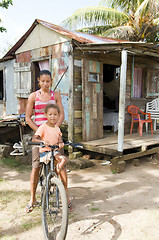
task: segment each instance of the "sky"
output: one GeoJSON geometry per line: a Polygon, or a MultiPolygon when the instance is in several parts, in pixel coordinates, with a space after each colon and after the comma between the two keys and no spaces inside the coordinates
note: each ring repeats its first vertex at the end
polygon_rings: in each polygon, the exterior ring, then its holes
{"type": "Polygon", "coordinates": [[[4,49],[10,50],[8,48],[14,45],[21,37],[31,26],[35,19],[39,19],[58,25],[64,20],[70,16],[78,9],[86,7],[95,6],[99,5],[100,0],[13,0],[13,5],[10,5],[8,9],[4,9],[0,8],[0,17],[2,21],[1,25],[7,29],[7,33],[0,33],[0,58],[4,56],[4,49]]]}

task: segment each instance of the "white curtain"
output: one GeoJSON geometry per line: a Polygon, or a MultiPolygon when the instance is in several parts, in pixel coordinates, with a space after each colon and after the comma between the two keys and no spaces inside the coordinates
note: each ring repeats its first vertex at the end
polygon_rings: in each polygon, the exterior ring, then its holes
{"type": "Polygon", "coordinates": [[[40,71],[43,70],[50,70],[49,67],[49,60],[42,60],[44,61],[40,61],[38,62],[40,70],[40,71]]]}

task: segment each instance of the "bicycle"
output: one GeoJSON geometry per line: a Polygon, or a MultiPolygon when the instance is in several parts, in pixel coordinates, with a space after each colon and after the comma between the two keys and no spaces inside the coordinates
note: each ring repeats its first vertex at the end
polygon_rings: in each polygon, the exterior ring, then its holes
{"type": "MultiPolygon", "coordinates": [[[[48,152],[48,156],[46,158],[48,157],[47,161],[43,161],[40,173],[39,181],[41,186],[41,195],[42,217],[42,223],[44,235],[46,240],[53,240],[57,239],[59,240],[63,240],[66,238],[68,223],[68,208],[66,192],[62,182],[58,177],[58,176],[55,170],[55,165],[54,161],[55,159],[54,154],[54,150],[58,148],[58,145],[49,145],[50,149],[51,147],[51,152],[48,152]]],[[[68,142],[64,145],[69,145],[73,147],[82,148],[84,147],[81,144],[68,142]]],[[[26,144],[31,145],[35,145],[39,147],[45,147],[44,143],[34,142],[29,142],[26,144]]]]}

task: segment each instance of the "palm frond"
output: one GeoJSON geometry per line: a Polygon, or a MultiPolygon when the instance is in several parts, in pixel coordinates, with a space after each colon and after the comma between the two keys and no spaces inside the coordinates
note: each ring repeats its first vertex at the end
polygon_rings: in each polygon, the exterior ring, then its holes
{"type": "Polygon", "coordinates": [[[136,17],[137,17],[141,15],[146,15],[144,14],[148,13],[152,15],[157,14],[155,13],[159,11],[159,0],[144,0],[140,5],[136,11],[135,16],[136,17]]]}
{"type": "Polygon", "coordinates": [[[153,24],[155,25],[159,25],[159,18],[155,18],[157,19],[153,19],[153,24]]]}
{"type": "Polygon", "coordinates": [[[134,29],[132,26],[124,26],[120,27],[117,27],[109,29],[101,35],[104,37],[116,38],[120,39],[131,40],[136,40],[134,29]]]}
{"type": "Polygon", "coordinates": [[[117,11],[117,10],[105,7],[99,7],[101,6],[97,7],[83,8],[76,11],[73,15],[62,22],[62,26],[67,27],[70,29],[79,29],[85,27],[105,25],[115,25],[113,24],[119,25],[123,24],[127,21],[128,17],[128,16],[120,11],[117,11]]]}
{"type": "Polygon", "coordinates": [[[135,9],[139,7],[138,6],[145,0],[113,0],[111,1],[107,0],[101,0],[99,5],[108,6],[112,8],[124,10],[124,12],[127,12],[128,13],[131,8],[132,13],[133,12],[135,12],[135,9]]]}
{"type": "Polygon", "coordinates": [[[91,34],[100,35],[107,30],[113,27],[111,26],[113,25],[104,25],[102,26],[96,26],[90,27],[79,29],[77,30],[80,32],[87,33],[91,34]]]}
{"type": "Polygon", "coordinates": [[[146,13],[149,8],[150,0],[144,0],[137,9],[134,15],[134,16],[137,20],[142,14],[143,16],[143,13],[146,13]]]}
{"type": "Polygon", "coordinates": [[[111,6],[112,4],[110,0],[100,0],[99,5],[100,6],[113,7],[111,6]]]}

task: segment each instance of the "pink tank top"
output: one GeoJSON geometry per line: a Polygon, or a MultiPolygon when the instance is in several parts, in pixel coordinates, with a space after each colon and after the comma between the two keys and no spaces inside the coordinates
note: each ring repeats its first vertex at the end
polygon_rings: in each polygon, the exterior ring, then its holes
{"type": "Polygon", "coordinates": [[[54,92],[52,90],[51,92],[51,96],[49,100],[47,102],[41,101],[39,96],[40,94],[39,90],[35,92],[36,95],[34,107],[35,118],[35,122],[38,127],[42,124],[46,122],[47,121],[47,117],[46,119],[44,112],[45,108],[48,104],[55,104],[54,92]]]}

